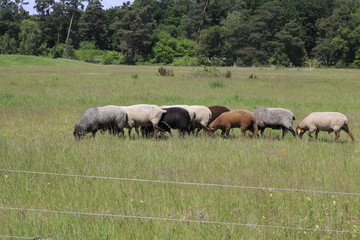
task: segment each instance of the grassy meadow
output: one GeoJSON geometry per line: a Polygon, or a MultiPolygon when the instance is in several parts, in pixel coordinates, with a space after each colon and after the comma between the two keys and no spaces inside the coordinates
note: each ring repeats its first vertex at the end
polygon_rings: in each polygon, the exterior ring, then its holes
{"type": "MultiPolygon", "coordinates": [[[[156,66],[113,66],[95,65],[73,61],[20,56],[0,55],[0,169],[15,170],[170,181],[281,188],[354,193],[360,193],[360,71],[346,69],[314,69],[236,68],[217,68],[222,72],[231,71],[231,78],[208,77],[194,77],[192,73],[203,68],[179,67],[166,67],[173,70],[175,77],[158,76],[156,66]],[[73,127],[84,111],[90,107],[108,105],[130,105],[139,103],[205,105],[223,105],[233,109],[246,109],[251,111],[262,106],[289,108],[296,115],[295,126],[312,111],[339,111],[348,116],[350,129],[358,142],[353,143],[344,131],[335,143],[333,134],[320,132],[318,141],[309,141],[306,133],[302,140],[294,139],[289,132],[282,141],[280,131],[265,129],[265,138],[240,137],[238,128],[231,131],[233,139],[223,139],[219,137],[191,136],[181,139],[176,136],[161,140],[119,138],[99,133],[95,139],[88,137],[81,141],[75,141],[72,134],[73,127]],[[248,78],[252,73],[257,78],[248,78]]],[[[0,207],[93,213],[192,220],[360,232],[360,196],[261,189],[249,189],[128,181],[7,172],[0,171],[0,207]]],[[[0,209],[0,235],[47,239],[333,239],[359,239],[360,233],[342,233],[296,229],[260,227],[145,219],[0,209]]]]}

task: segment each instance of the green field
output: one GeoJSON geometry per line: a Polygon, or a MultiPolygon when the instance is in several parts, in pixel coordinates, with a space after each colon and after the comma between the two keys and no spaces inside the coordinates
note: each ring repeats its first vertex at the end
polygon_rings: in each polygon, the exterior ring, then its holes
{"type": "Polygon", "coordinates": [[[95,65],[71,61],[31,57],[0,55],[0,169],[122,178],[262,187],[257,189],[131,181],[0,171],[0,235],[34,238],[49,235],[51,239],[350,239],[360,239],[360,71],[346,69],[314,69],[236,68],[217,68],[222,72],[231,71],[231,78],[194,77],[192,73],[203,68],[172,67],[175,77],[160,77],[155,66],[113,66],[95,65]],[[98,134],[95,139],[88,137],[81,141],[75,141],[72,134],[73,127],[84,111],[90,107],[108,105],[130,105],[140,103],[158,104],[223,105],[233,109],[246,109],[251,111],[260,106],[289,108],[295,115],[297,124],[309,113],[315,111],[339,111],[348,116],[350,129],[358,142],[353,143],[343,131],[338,142],[333,142],[334,134],[320,132],[318,141],[309,141],[306,133],[302,140],[294,139],[290,133],[281,141],[281,131],[265,129],[265,138],[239,137],[239,129],[232,130],[233,139],[223,139],[219,137],[189,136],[181,140],[176,135],[165,140],[134,139],[113,137],[108,134],[98,134]],[[264,187],[350,193],[354,195],[345,194],[271,190],[264,187]],[[10,209],[13,208],[48,210],[65,212],[44,212],[10,209]],[[78,214],[72,212],[110,214],[105,216],[78,214]],[[164,219],[138,219],[125,216],[151,217],[164,219]],[[167,219],[196,220],[201,222],[171,221],[167,219]],[[264,226],[245,226],[223,223],[252,224],[264,226]],[[324,230],[350,231],[346,232],[333,232],[324,230]],[[257,76],[252,79],[248,77],[252,74],[257,76]]]}

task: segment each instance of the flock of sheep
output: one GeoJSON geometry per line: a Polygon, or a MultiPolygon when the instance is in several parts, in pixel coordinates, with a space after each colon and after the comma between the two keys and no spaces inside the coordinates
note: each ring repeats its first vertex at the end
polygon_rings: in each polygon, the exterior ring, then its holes
{"type": "Polygon", "coordinates": [[[342,129],[350,136],[353,142],[355,139],[349,130],[347,117],[343,114],[338,112],[314,112],[310,114],[301,121],[297,127],[295,132],[293,128],[293,123],[295,119],[294,115],[290,110],[282,108],[259,108],[251,112],[244,110],[236,110],[230,111],[227,107],[219,106],[180,105],[160,106],[148,104],[138,104],[129,106],[116,106],[112,105],[87,109],[75,125],[73,133],[75,139],[80,139],[90,132],[94,138],[97,131],[105,132],[108,131],[112,134],[124,137],[124,128],[128,128],[129,138],[134,127],[139,139],[139,127],[143,136],[156,138],[159,133],[163,135],[167,132],[172,136],[171,129],[178,129],[180,137],[184,137],[187,134],[193,133],[197,135],[199,131],[203,129],[206,133],[211,134],[220,128],[222,136],[228,137],[231,128],[240,128],[243,136],[247,130],[251,131],[255,138],[258,134],[259,129],[262,137],[266,128],[278,129],[282,129],[282,138],[289,130],[295,138],[297,135],[301,138],[307,130],[311,139],[313,131],[317,140],[319,131],[334,132],[336,141],[339,137],[342,129]]]}

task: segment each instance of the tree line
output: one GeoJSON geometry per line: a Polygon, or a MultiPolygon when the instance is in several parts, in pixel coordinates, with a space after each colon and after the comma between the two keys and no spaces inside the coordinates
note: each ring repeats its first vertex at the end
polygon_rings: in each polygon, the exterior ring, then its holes
{"type": "Polygon", "coordinates": [[[188,0],[136,0],[132,3],[127,2],[120,6],[104,10],[100,0],[35,0],[36,14],[31,15],[23,8],[25,0],[0,0],[0,54],[19,54],[74,58],[87,61],[100,61],[104,63],[135,64],[209,65],[224,66],[236,65],[245,66],[258,65],[301,66],[320,64],[324,66],[347,67],[360,67],[360,1],[356,0],[188,0]]]}

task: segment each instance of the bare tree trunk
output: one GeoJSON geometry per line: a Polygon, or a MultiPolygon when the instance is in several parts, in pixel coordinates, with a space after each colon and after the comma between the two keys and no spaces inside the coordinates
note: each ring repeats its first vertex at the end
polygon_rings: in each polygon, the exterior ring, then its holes
{"type": "MultiPolygon", "coordinates": [[[[205,19],[205,13],[207,12],[208,6],[210,2],[210,0],[206,0],[205,3],[202,14],[203,14],[203,15],[205,19]]],[[[203,22],[201,25],[200,23],[197,33],[199,34],[203,26],[203,22]]],[[[204,20],[203,21],[204,23],[204,20]]]]}
{"type": "Polygon", "coordinates": [[[68,45],[68,42],[69,38],[72,25],[75,13],[75,12],[74,10],[71,17],[70,24],[68,30],[68,31],[65,44],[68,45]]]}

